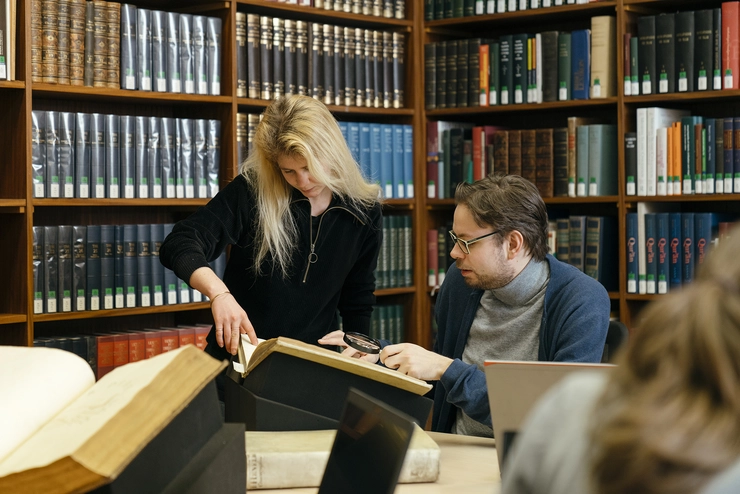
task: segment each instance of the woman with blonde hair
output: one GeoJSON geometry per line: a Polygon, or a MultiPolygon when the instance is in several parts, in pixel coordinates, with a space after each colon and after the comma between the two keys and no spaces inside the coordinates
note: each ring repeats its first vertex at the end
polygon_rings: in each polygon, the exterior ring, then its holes
{"type": "Polygon", "coordinates": [[[309,97],[293,96],[276,100],[265,111],[255,133],[252,150],[240,168],[240,174],[206,205],[176,225],[161,247],[160,258],[163,264],[210,299],[214,325],[208,337],[207,351],[220,360],[236,353],[240,333],[249,335],[250,339],[286,336],[312,343],[337,327],[337,310],[341,316],[344,327],[351,331],[368,332],[374,297],[376,264],[382,238],[380,188],[364,179],[346,144],[336,121],[323,104],[309,97]],[[231,249],[223,281],[210,269],[208,262],[218,257],[229,244],[231,249]]]}
{"type": "Polygon", "coordinates": [[[661,298],[646,308],[626,350],[616,360],[617,366],[608,378],[583,372],[572,376],[547,394],[529,417],[521,435],[516,441],[510,459],[503,472],[504,493],[686,494],[700,492],[740,492],[740,311],[740,232],[736,228],[728,240],[723,240],[700,267],[697,278],[677,292],[661,298]],[[710,484],[711,480],[728,469],[733,478],[710,484]]]}

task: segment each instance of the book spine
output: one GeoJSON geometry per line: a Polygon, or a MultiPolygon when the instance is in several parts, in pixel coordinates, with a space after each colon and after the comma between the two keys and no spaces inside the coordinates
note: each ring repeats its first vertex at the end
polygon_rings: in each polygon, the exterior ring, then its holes
{"type": "Polygon", "coordinates": [[[149,248],[151,271],[151,287],[152,301],[154,306],[159,306],[164,305],[164,268],[160,261],[159,256],[160,247],[164,240],[164,228],[163,224],[150,224],[150,244],[149,248]]]}
{"type": "MultiPolygon", "coordinates": [[[[172,305],[177,304],[177,286],[178,284],[176,276],[172,270],[164,268],[163,273],[163,280],[164,300],[166,305],[172,305]]],[[[163,225],[163,238],[166,239],[171,232],[174,226],[171,222],[163,225]]]]}
{"type": "Polygon", "coordinates": [[[221,132],[221,122],[218,120],[211,119],[207,121],[206,149],[207,147],[207,166],[208,198],[215,197],[219,190],[219,173],[221,158],[220,152],[221,132]]]}
{"type": "Polygon", "coordinates": [[[523,157],[522,154],[522,131],[517,130],[507,131],[509,149],[508,168],[508,173],[511,174],[522,175],[522,170],[523,157]]]}
{"type": "Polygon", "coordinates": [[[325,104],[330,105],[335,103],[334,66],[334,33],[333,26],[323,23],[322,28],[323,33],[321,49],[323,54],[323,67],[322,71],[323,75],[323,85],[324,91],[322,100],[325,104]]]}
{"type": "Polygon", "coordinates": [[[60,198],[59,167],[59,113],[55,111],[46,111],[46,174],[45,181],[47,185],[47,197],[52,198],[60,198]]]}
{"type": "Polygon", "coordinates": [[[722,69],[723,43],[722,38],[723,34],[722,23],[722,8],[715,8],[713,11],[713,69],[712,86],[713,90],[722,90],[722,69]]]}
{"type": "Polygon", "coordinates": [[[152,87],[153,91],[162,92],[166,92],[167,88],[166,35],[166,13],[162,11],[153,10],[150,12],[151,26],[151,33],[152,87]]]}
{"type": "Polygon", "coordinates": [[[32,229],[32,267],[33,275],[33,310],[34,314],[40,314],[44,312],[44,281],[45,261],[43,248],[44,244],[44,227],[34,226],[32,229]]]}
{"type": "Polygon", "coordinates": [[[115,227],[112,225],[102,225],[100,228],[100,291],[102,302],[102,308],[106,310],[114,309],[115,299],[115,227]]]}
{"type": "Polygon", "coordinates": [[[740,3],[736,2],[724,2],[721,6],[722,45],[721,49],[722,57],[722,65],[723,89],[738,89],[738,74],[740,70],[740,3]]]}
{"type": "Polygon", "coordinates": [[[682,283],[689,283],[694,280],[695,257],[695,214],[685,212],[681,214],[681,237],[682,241],[681,248],[681,261],[682,283]]]}
{"type": "Polygon", "coordinates": [[[101,288],[101,227],[98,225],[91,225],[87,227],[86,266],[87,281],[86,285],[87,307],[88,310],[100,310],[101,288]]]}
{"type": "Polygon", "coordinates": [[[108,15],[106,2],[101,0],[92,0],[93,9],[94,44],[93,49],[93,87],[106,87],[107,83],[107,68],[108,46],[108,15]]]}
{"type": "Polygon", "coordinates": [[[637,132],[629,132],[624,135],[625,157],[625,188],[625,195],[636,195],[637,156],[637,132]]]}
{"type": "Polygon", "coordinates": [[[31,114],[31,122],[32,170],[33,198],[45,198],[47,194],[45,183],[46,179],[46,113],[43,111],[33,110],[31,114]]]}
{"type": "Polygon", "coordinates": [[[456,48],[457,57],[456,68],[457,74],[456,78],[457,82],[455,104],[456,107],[467,107],[468,103],[469,77],[469,57],[468,53],[469,49],[469,39],[462,39],[457,41],[457,50],[456,48]]]}
{"type": "Polygon", "coordinates": [[[637,213],[627,213],[626,218],[626,235],[627,243],[626,248],[627,270],[627,293],[638,293],[638,264],[640,245],[640,240],[638,234],[638,224],[637,213]]]}
{"type": "Polygon", "coordinates": [[[136,229],[137,261],[137,267],[138,271],[137,276],[138,281],[137,286],[137,298],[138,306],[143,307],[147,307],[152,305],[151,295],[152,291],[151,287],[152,275],[151,277],[150,242],[151,238],[150,231],[150,225],[146,224],[137,224],[136,229]]]}
{"type": "Polygon", "coordinates": [[[553,129],[553,193],[555,197],[568,197],[568,187],[569,183],[568,176],[568,131],[567,126],[553,129]]]}
{"type": "Polygon", "coordinates": [[[160,117],[147,117],[148,128],[147,145],[148,178],[147,182],[149,187],[149,193],[152,198],[162,198],[162,165],[160,157],[160,117]]]}
{"type": "Polygon", "coordinates": [[[137,225],[123,225],[123,247],[124,251],[123,264],[123,289],[125,301],[125,308],[131,308],[136,307],[137,303],[138,264],[137,241],[137,225]]]}
{"type": "Polygon", "coordinates": [[[144,199],[149,198],[149,138],[148,136],[149,128],[147,117],[141,116],[135,116],[135,177],[136,197],[144,199]]]}
{"type": "Polygon", "coordinates": [[[260,19],[260,30],[259,47],[260,49],[261,75],[260,98],[267,100],[273,99],[273,77],[274,73],[273,66],[274,62],[273,51],[273,38],[272,17],[262,16],[260,19]]]}
{"type": "Polygon", "coordinates": [[[344,28],[340,26],[334,26],[334,41],[333,54],[334,68],[333,66],[335,95],[333,104],[340,106],[345,103],[345,91],[346,87],[345,74],[345,47],[344,28]]]}
{"type": "Polygon", "coordinates": [[[42,61],[41,65],[42,81],[46,83],[58,83],[58,25],[59,3],[57,0],[42,0],[42,61]]]}
{"type": "Polygon", "coordinates": [[[428,43],[424,45],[425,59],[425,108],[428,110],[433,110],[437,108],[436,99],[437,90],[436,67],[436,43],[428,43]]]}
{"type": "Polygon", "coordinates": [[[90,114],[90,183],[92,188],[91,193],[91,198],[106,198],[106,186],[105,179],[106,175],[105,164],[105,115],[96,113],[90,114]]]}
{"type": "Polygon", "coordinates": [[[581,125],[576,127],[576,190],[576,197],[584,197],[588,196],[589,169],[590,147],[590,138],[589,125],[581,125]]]}
{"type": "Polygon", "coordinates": [[[356,72],[356,53],[354,29],[346,27],[343,28],[344,44],[344,79],[345,83],[344,92],[344,106],[356,106],[357,87],[356,72]]]}
{"type": "Polygon", "coordinates": [[[173,118],[166,117],[162,117],[160,121],[160,154],[162,191],[163,197],[172,199],[177,197],[176,194],[177,164],[175,142],[175,128],[177,120],[173,118]]]}
{"type": "Polygon", "coordinates": [[[60,196],[66,198],[73,198],[75,190],[74,155],[74,148],[75,114],[70,112],[59,112],[59,174],[60,196]]]}
{"type": "Polygon", "coordinates": [[[297,94],[302,95],[309,95],[309,52],[308,33],[309,25],[304,21],[296,21],[296,64],[297,94]]]}
{"type": "Polygon", "coordinates": [[[82,311],[86,310],[87,304],[87,266],[86,262],[87,256],[86,252],[87,246],[87,237],[86,233],[87,229],[85,226],[74,226],[72,229],[72,237],[71,241],[72,249],[72,259],[73,265],[72,270],[72,281],[71,285],[72,307],[74,311],[82,311]]]}
{"type": "Polygon", "coordinates": [[[381,108],[392,108],[393,82],[393,68],[392,64],[393,56],[393,40],[392,33],[388,32],[381,32],[380,37],[381,45],[382,49],[379,48],[379,54],[382,59],[382,63],[378,64],[382,67],[382,77],[379,77],[382,84],[382,90],[380,100],[381,108]]]}
{"type": "Polygon", "coordinates": [[[646,266],[646,285],[648,294],[655,294],[657,289],[656,285],[657,267],[657,263],[656,252],[657,248],[656,241],[656,217],[655,213],[647,213],[645,216],[645,237],[642,241],[641,246],[645,248],[646,266]]]}
{"type": "MultiPolygon", "coordinates": [[[[246,44],[247,80],[247,94],[249,98],[260,99],[261,83],[260,71],[261,67],[260,52],[260,17],[255,14],[247,14],[247,22],[246,26],[247,32],[246,44]]],[[[296,23],[302,23],[301,20],[296,23]]]]}
{"type": "Polygon", "coordinates": [[[590,69],[591,65],[590,44],[591,37],[590,30],[573,31],[571,40],[572,46],[572,53],[571,57],[572,69],[572,85],[571,96],[573,100],[582,99],[589,99],[590,69]]]}
{"type": "MultiPolygon", "coordinates": [[[[235,19],[236,60],[236,78],[237,82],[236,89],[236,96],[244,98],[247,97],[247,29],[247,14],[237,11],[235,19]]],[[[286,21],[286,46],[287,44],[287,26],[288,22],[292,23],[294,21],[286,21]]]]}
{"type": "Polygon", "coordinates": [[[199,15],[193,15],[192,20],[193,65],[195,85],[195,94],[209,95],[208,84],[206,34],[206,17],[199,15]]]}
{"type": "Polygon", "coordinates": [[[152,85],[151,31],[150,10],[146,9],[138,8],[136,13],[137,15],[137,37],[136,50],[137,56],[136,71],[136,85],[139,90],[146,91],[152,91],[152,85]]]}
{"type": "Polygon", "coordinates": [[[106,87],[116,89],[120,89],[120,50],[121,28],[121,4],[116,2],[106,1],[106,30],[107,42],[106,65],[106,87]]]}
{"type": "Polygon", "coordinates": [[[553,172],[554,162],[553,131],[552,127],[547,129],[537,129],[535,135],[536,157],[535,155],[536,165],[536,176],[535,183],[542,197],[553,197],[554,170],[553,172]]]}
{"type": "Polygon", "coordinates": [[[120,179],[121,175],[120,152],[120,144],[119,140],[120,130],[120,121],[118,115],[107,114],[105,117],[105,165],[106,189],[106,197],[115,199],[120,197],[120,179]]]}
{"type": "Polygon", "coordinates": [[[195,94],[194,56],[193,51],[193,16],[189,14],[180,13],[179,32],[180,72],[182,92],[186,94],[195,94]]]}
{"type": "Polygon", "coordinates": [[[74,197],[81,198],[86,198],[90,197],[90,175],[91,153],[90,114],[78,113],[75,116],[74,141],[74,163],[73,167],[74,173],[74,197]]]}
{"type": "Polygon", "coordinates": [[[677,17],[670,13],[657,15],[655,23],[656,31],[655,43],[656,59],[657,92],[661,94],[676,92],[676,79],[678,75],[678,90],[681,91],[687,84],[686,69],[688,68],[685,63],[677,63],[683,54],[688,60],[689,55],[693,66],[693,53],[686,54],[689,42],[693,51],[693,42],[691,31],[685,32],[680,13],[677,17]]]}
{"type": "Polygon", "coordinates": [[[714,154],[715,158],[715,174],[714,178],[715,184],[714,191],[719,194],[724,193],[724,119],[718,117],[715,121],[715,135],[714,133],[715,150],[714,154]]]}
{"type": "Polygon", "coordinates": [[[43,82],[42,71],[42,35],[43,31],[42,10],[42,0],[31,0],[31,7],[30,19],[31,31],[31,75],[33,83],[43,82]]]}
{"type": "Polygon", "coordinates": [[[135,117],[126,115],[120,116],[120,126],[119,130],[120,142],[120,185],[122,189],[122,197],[126,199],[135,199],[136,161],[135,128],[135,117]]]}
{"type": "Polygon", "coordinates": [[[732,179],[734,167],[734,119],[731,117],[723,119],[723,166],[724,170],[723,183],[723,193],[732,193],[733,189],[733,183],[732,179]]]}
{"type": "Polygon", "coordinates": [[[364,102],[364,107],[373,107],[375,102],[375,92],[376,88],[375,83],[375,73],[377,49],[373,41],[373,31],[368,29],[363,31],[364,40],[363,49],[364,47],[365,67],[364,90],[365,97],[364,102]]]}
{"type": "Polygon", "coordinates": [[[179,170],[178,180],[182,179],[185,198],[195,198],[194,163],[193,121],[190,119],[179,119],[179,126],[180,131],[179,170]]]}
{"type": "Polygon", "coordinates": [[[120,86],[122,89],[133,90],[137,89],[136,83],[137,67],[137,10],[134,5],[126,4],[121,5],[121,30],[120,53],[120,73],[121,77],[120,86]]]}
{"type": "Polygon", "coordinates": [[[166,91],[174,93],[181,93],[181,84],[179,42],[180,37],[179,30],[180,24],[179,13],[167,12],[165,21],[166,23],[165,42],[166,76],[166,91]]]}
{"type": "Polygon", "coordinates": [[[713,61],[714,57],[713,50],[714,46],[713,39],[714,35],[713,22],[713,10],[710,9],[694,11],[695,34],[694,55],[694,87],[699,91],[703,91],[713,89],[712,85],[714,70],[713,61]]]}
{"type": "Polygon", "coordinates": [[[207,63],[207,74],[208,94],[213,95],[220,95],[221,91],[220,84],[222,68],[222,20],[217,17],[206,17],[206,24],[207,63]]]}
{"type": "Polygon", "coordinates": [[[54,226],[44,226],[42,255],[44,275],[43,291],[44,307],[44,312],[49,313],[56,313],[58,310],[57,298],[58,282],[59,275],[58,270],[58,256],[57,252],[58,236],[58,227],[54,226]]]}
{"type": "Polygon", "coordinates": [[[57,248],[58,262],[58,307],[61,312],[68,312],[72,311],[73,264],[72,248],[73,226],[58,226],[57,248]]]}
{"type": "Polygon", "coordinates": [[[403,183],[405,184],[405,198],[410,199],[414,197],[414,186],[413,153],[413,127],[410,125],[403,125],[403,143],[404,147],[403,154],[404,163],[403,167],[404,173],[403,183]]]}
{"type": "Polygon", "coordinates": [[[194,119],[194,145],[193,149],[194,163],[194,171],[195,197],[200,198],[208,198],[208,192],[207,152],[206,142],[207,128],[208,121],[204,119],[194,119]]]}
{"type": "Polygon", "coordinates": [[[365,96],[365,64],[364,33],[362,29],[357,28],[354,30],[355,38],[355,92],[356,96],[354,105],[359,107],[364,106],[365,96]]]}
{"type": "Polygon", "coordinates": [[[90,87],[94,86],[94,54],[95,38],[94,5],[92,1],[86,1],[85,19],[85,23],[84,74],[84,86],[90,87]]]}
{"type": "Polygon", "coordinates": [[[558,101],[572,100],[572,63],[571,59],[572,41],[571,33],[567,32],[560,32],[558,38],[558,101]]]}
{"type": "Polygon", "coordinates": [[[70,5],[70,25],[69,29],[70,37],[69,64],[70,84],[81,87],[84,83],[85,49],[85,22],[86,2],[83,0],[71,0],[70,5]]]}
{"type": "Polygon", "coordinates": [[[114,307],[117,309],[125,308],[124,277],[124,243],[123,239],[124,233],[124,225],[116,225],[114,229],[114,307]]]}
{"type": "Polygon", "coordinates": [[[285,95],[291,95],[298,94],[297,77],[297,67],[296,34],[296,21],[287,18],[284,22],[284,43],[283,47],[284,67],[284,85],[285,95]]]}
{"type": "Polygon", "coordinates": [[[638,28],[639,50],[638,54],[639,70],[640,94],[646,95],[656,93],[656,60],[655,37],[656,31],[655,16],[643,16],[638,18],[638,28]]]}
{"type": "Polygon", "coordinates": [[[695,82],[694,62],[695,54],[695,40],[696,36],[694,11],[686,11],[675,14],[675,59],[677,82],[677,90],[680,92],[693,92],[695,89],[694,80],[695,82]]]}

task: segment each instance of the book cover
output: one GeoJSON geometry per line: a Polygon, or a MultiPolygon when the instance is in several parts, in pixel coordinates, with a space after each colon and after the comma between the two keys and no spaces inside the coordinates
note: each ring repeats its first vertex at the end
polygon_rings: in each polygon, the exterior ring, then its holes
{"type": "Polygon", "coordinates": [[[656,16],[655,21],[655,51],[657,86],[657,93],[671,93],[676,92],[676,80],[678,75],[678,87],[679,91],[687,85],[687,67],[685,62],[691,57],[693,66],[693,38],[686,34],[685,26],[680,15],[676,16],[672,13],[664,13],[656,16]],[[687,52],[691,41],[691,53],[687,52]]]}
{"type": "Polygon", "coordinates": [[[618,194],[617,151],[617,130],[615,125],[592,124],[588,126],[589,139],[588,152],[588,157],[589,196],[610,196],[618,194]]]}
{"type": "Polygon", "coordinates": [[[669,274],[668,278],[669,286],[669,291],[682,287],[682,253],[683,249],[682,242],[682,230],[681,213],[676,212],[674,213],[669,213],[669,236],[668,240],[669,248],[669,274]]]}
{"type": "Polygon", "coordinates": [[[591,98],[608,98],[617,95],[616,42],[616,19],[612,16],[593,16],[591,20],[591,48],[592,68],[590,76],[591,98]]]}
{"type": "Polygon", "coordinates": [[[586,220],[586,245],[584,267],[584,272],[601,283],[609,291],[618,291],[618,284],[617,280],[618,266],[617,240],[616,217],[588,216],[586,220]]]}
{"type": "Polygon", "coordinates": [[[87,226],[74,226],[72,233],[72,248],[73,264],[72,285],[71,289],[72,295],[72,305],[74,311],[85,311],[87,307],[87,226]]]}
{"type": "Polygon", "coordinates": [[[696,36],[694,11],[684,11],[675,14],[675,65],[677,81],[676,88],[679,92],[691,92],[695,90],[694,82],[695,78],[694,61],[695,55],[695,40],[696,36]]]}
{"type": "Polygon", "coordinates": [[[120,159],[121,155],[119,135],[120,137],[120,121],[118,115],[107,114],[105,117],[105,171],[106,197],[115,199],[120,197],[121,164],[120,159]]]}
{"type": "Polygon", "coordinates": [[[75,198],[75,193],[74,151],[75,145],[74,139],[75,123],[75,114],[70,112],[60,112],[59,115],[59,175],[60,197],[67,198],[75,198]]]}
{"type": "Polygon", "coordinates": [[[106,1],[106,28],[107,42],[106,65],[106,88],[120,89],[120,42],[121,36],[120,32],[121,26],[121,4],[117,2],[106,1]]]}
{"type": "Polygon", "coordinates": [[[644,215],[644,227],[645,235],[642,241],[642,246],[645,250],[646,264],[646,294],[657,294],[657,255],[656,235],[657,231],[656,218],[656,213],[648,213],[644,215]]]}
{"type": "Polygon", "coordinates": [[[694,86],[695,90],[702,91],[713,89],[714,62],[714,13],[712,9],[694,11],[695,36],[694,39],[694,86]]]}
{"type": "Polygon", "coordinates": [[[150,253],[150,243],[151,237],[149,224],[137,224],[136,229],[137,263],[137,306],[142,307],[148,307],[152,305],[152,283],[150,253]]]}
{"type": "Polygon", "coordinates": [[[136,225],[127,224],[123,226],[123,246],[124,250],[123,267],[123,288],[126,308],[132,308],[137,306],[138,261],[137,240],[137,229],[136,225]]]}
{"type": "Polygon", "coordinates": [[[73,227],[68,225],[60,225],[58,228],[57,244],[58,266],[58,310],[62,312],[68,312],[72,311],[73,307],[72,303],[73,299],[72,295],[74,271],[73,246],[73,227]]]}
{"type": "Polygon", "coordinates": [[[206,17],[206,43],[207,65],[206,69],[207,75],[208,94],[213,95],[221,95],[221,90],[220,86],[222,67],[222,20],[218,17],[206,17]]]}
{"type": "Polygon", "coordinates": [[[208,68],[206,38],[206,16],[198,15],[193,15],[192,20],[192,35],[193,57],[193,72],[195,84],[195,94],[205,95],[209,94],[208,81],[208,68]]]}
{"type": "Polygon", "coordinates": [[[246,57],[245,61],[247,69],[247,97],[254,99],[259,99],[261,90],[261,75],[260,42],[260,15],[248,13],[246,17],[246,57]]]}
{"type": "Polygon", "coordinates": [[[580,99],[589,99],[590,93],[589,89],[591,77],[591,55],[590,51],[591,41],[591,31],[587,29],[585,30],[576,30],[571,33],[571,60],[572,74],[571,79],[572,83],[571,98],[575,100],[580,99]]]}
{"type": "Polygon", "coordinates": [[[164,267],[161,263],[159,257],[160,247],[164,240],[164,224],[150,224],[150,231],[149,260],[151,268],[151,286],[152,305],[157,306],[164,305],[165,300],[164,275],[164,267]]]}
{"type": "Polygon", "coordinates": [[[47,196],[46,185],[47,150],[46,147],[46,112],[42,111],[34,110],[31,113],[31,170],[34,198],[43,198],[47,196]]]}
{"type": "Polygon", "coordinates": [[[181,13],[179,17],[179,39],[181,88],[183,93],[188,94],[195,94],[194,56],[193,51],[192,15],[181,13]]]}
{"type": "Polygon", "coordinates": [[[740,79],[738,75],[740,71],[740,2],[732,1],[722,3],[721,8],[722,44],[721,48],[722,58],[722,67],[723,89],[738,89],[738,84],[740,79]]]}
{"type": "Polygon", "coordinates": [[[114,232],[114,307],[117,309],[125,308],[124,277],[124,225],[115,225],[114,232]]]}
{"type": "Polygon", "coordinates": [[[638,293],[639,259],[640,244],[638,230],[637,213],[627,213],[626,218],[626,258],[627,264],[626,268],[627,278],[627,293],[638,293]]]}
{"type": "Polygon", "coordinates": [[[160,117],[147,117],[148,132],[147,135],[147,155],[148,173],[147,182],[149,190],[148,193],[150,197],[155,199],[162,198],[162,165],[160,157],[161,144],[160,137],[160,117]]]}
{"type": "Polygon", "coordinates": [[[657,91],[656,50],[655,39],[656,31],[655,16],[642,16],[638,18],[638,30],[639,48],[638,50],[640,94],[655,94],[657,91]]]}
{"type": "Polygon", "coordinates": [[[101,199],[106,197],[105,143],[105,114],[94,113],[90,115],[90,173],[91,197],[97,199],[101,199]]]}
{"type": "Polygon", "coordinates": [[[98,225],[88,225],[86,233],[86,268],[87,280],[86,284],[87,310],[101,310],[101,227],[98,225]]]}
{"type": "Polygon", "coordinates": [[[557,99],[560,101],[572,100],[572,94],[572,37],[570,32],[560,32],[558,36],[558,95],[557,99]]]}
{"type": "Polygon", "coordinates": [[[45,113],[46,119],[46,164],[45,168],[46,172],[45,181],[47,185],[47,197],[52,198],[59,198],[61,194],[59,173],[60,151],[59,138],[60,140],[59,116],[59,112],[55,111],[48,111],[45,113]]]}
{"type": "Polygon", "coordinates": [[[195,197],[200,198],[208,198],[208,172],[207,167],[208,163],[206,141],[207,143],[207,135],[208,121],[205,119],[194,119],[193,159],[193,165],[194,173],[193,177],[195,188],[195,197]]]}
{"type": "Polygon", "coordinates": [[[136,49],[136,89],[144,91],[152,91],[152,70],[151,47],[151,25],[150,10],[141,8],[136,9],[137,20],[136,35],[137,36],[136,49]]]}
{"type": "Polygon", "coordinates": [[[150,10],[151,32],[152,90],[159,92],[167,92],[167,64],[166,57],[167,53],[166,49],[167,37],[166,13],[158,10],[150,10]]]}
{"type": "Polygon", "coordinates": [[[180,24],[179,13],[171,12],[166,12],[166,17],[165,21],[166,25],[165,39],[166,65],[166,76],[167,82],[166,91],[174,93],[181,93],[180,54],[180,32],[179,34],[180,24]]]}
{"type": "Polygon", "coordinates": [[[656,263],[657,267],[656,272],[656,276],[657,294],[668,294],[670,275],[670,251],[669,242],[670,238],[669,217],[669,213],[656,213],[656,238],[655,236],[656,263]]]}
{"type": "Polygon", "coordinates": [[[100,235],[100,254],[99,258],[100,280],[100,297],[102,304],[102,309],[109,310],[114,308],[115,298],[115,229],[114,225],[102,225],[99,227],[100,235]]]}

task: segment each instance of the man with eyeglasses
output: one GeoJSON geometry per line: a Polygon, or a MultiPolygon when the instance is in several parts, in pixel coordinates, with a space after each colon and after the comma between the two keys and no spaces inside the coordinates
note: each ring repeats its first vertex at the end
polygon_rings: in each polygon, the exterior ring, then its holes
{"type": "Polygon", "coordinates": [[[609,322],[610,300],[603,286],[571,265],[558,261],[548,253],[547,235],[548,219],[546,207],[535,186],[520,176],[490,176],[473,184],[462,184],[457,188],[453,227],[450,237],[455,243],[451,253],[456,262],[449,270],[437,298],[435,308],[438,331],[433,352],[409,343],[384,346],[379,359],[388,367],[424,380],[435,381],[433,431],[492,437],[491,420],[483,364],[486,359],[544,361],[599,362],[602,356],[609,322]]]}

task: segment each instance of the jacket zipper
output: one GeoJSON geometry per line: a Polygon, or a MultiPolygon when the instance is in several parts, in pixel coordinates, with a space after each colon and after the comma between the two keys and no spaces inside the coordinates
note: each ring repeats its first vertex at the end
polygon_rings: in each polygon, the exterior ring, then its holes
{"type": "Polygon", "coordinates": [[[315,247],[320,231],[324,216],[327,212],[333,209],[341,209],[346,211],[352,215],[364,226],[365,222],[349,209],[341,206],[333,206],[324,211],[321,215],[319,221],[319,226],[318,224],[316,239],[313,238],[313,230],[310,220],[309,223],[310,245],[310,251],[307,265],[302,282],[305,284],[311,264],[317,263],[318,257],[315,251],[315,247]]]}

